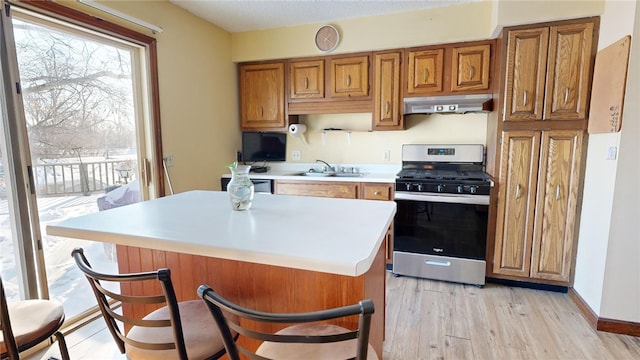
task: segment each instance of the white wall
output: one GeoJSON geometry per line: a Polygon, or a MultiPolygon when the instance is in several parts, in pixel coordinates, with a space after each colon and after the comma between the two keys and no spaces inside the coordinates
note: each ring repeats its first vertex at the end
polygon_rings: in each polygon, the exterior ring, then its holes
{"type": "Polygon", "coordinates": [[[630,63],[621,132],[605,134],[591,134],[589,138],[585,179],[574,288],[597,315],[602,318],[640,322],[640,242],[639,231],[640,218],[638,188],[638,173],[640,153],[636,138],[639,131],[638,120],[640,109],[637,100],[640,95],[640,68],[639,49],[640,29],[633,27],[639,20],[640,7],[633,1],[619,1],[607,0],[601,20],[599,50],[627,35],[633,34],[630,63]],[[609,147],[618,148],[618,160],[605,160],[609,147]]]}
{"type": "Polygon", "coordinates": [[[629,32],[632,36],[631,54],[622,125],[622,130],[620,134],[618,165],[616,176],[609,239],[600,316],[604,318],[640,322],[640,193],[638,187],[640,183],[640,147],[638,139],[640,132],[640,70],[640,25],[640,8],[637,3],[608,1],[612,8],[621,8],[615,22],[635,16],[635,28],[629,32]]]}

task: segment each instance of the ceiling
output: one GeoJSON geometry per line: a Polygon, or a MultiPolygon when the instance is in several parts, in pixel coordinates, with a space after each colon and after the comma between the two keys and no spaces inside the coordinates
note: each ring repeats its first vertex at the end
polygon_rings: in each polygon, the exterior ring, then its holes
{"type": "Polygon", "coordinates": [[[328,22],[351,18],[356,18],[426,9],[475,2],[481,0],[170,0],[170,2],[232,33],[294,26],[306,24],[328,22]]]}

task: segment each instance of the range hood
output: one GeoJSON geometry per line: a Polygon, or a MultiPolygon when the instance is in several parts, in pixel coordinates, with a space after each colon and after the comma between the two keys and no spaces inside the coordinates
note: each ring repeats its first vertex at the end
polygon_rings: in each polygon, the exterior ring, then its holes
{"type": "Polygon", "coordinates": [[[488,112],[492,110],[493,106],[492,94],[475,94],[473,95],[461,95],[443,96],[421,97],[412,97],[404,98],[404,114],[423,114],[446,113],[455,113],[459,114],[471,112],[488,112]]]}

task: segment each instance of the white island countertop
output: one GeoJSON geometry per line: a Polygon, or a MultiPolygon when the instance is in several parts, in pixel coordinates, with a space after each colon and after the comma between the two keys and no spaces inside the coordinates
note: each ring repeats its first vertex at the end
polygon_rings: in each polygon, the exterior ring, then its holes
{"type": "Polygon", "coordinates": [[[190,191],[174,195],[69,219],[46,227],[47,234],[51,235],[99,241],[152,249],[176,252],[351,276],[360,276],[369,270],[391,224],[396,211],[396,203],[391,201],[357,200],[262,194],[256,194],[252,208],[247,211],[232,211],[227,192],[209,191],[190,191]]]}

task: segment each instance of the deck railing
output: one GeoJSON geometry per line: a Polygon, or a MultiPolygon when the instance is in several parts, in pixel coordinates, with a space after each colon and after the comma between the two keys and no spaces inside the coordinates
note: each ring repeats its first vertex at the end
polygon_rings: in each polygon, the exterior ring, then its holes
{"type": "Polygon", "coordinates": [[[127,172],[122,170],[122,160],[114,160],[112,161],[61,163],[40,165],[34,166],[34,178],[37,194],[42,196],[76,194],[88,195],[92,193],[103,192],[111,186],[123,184],[130,180],[133,173],[132,171],[127,172]]]}

